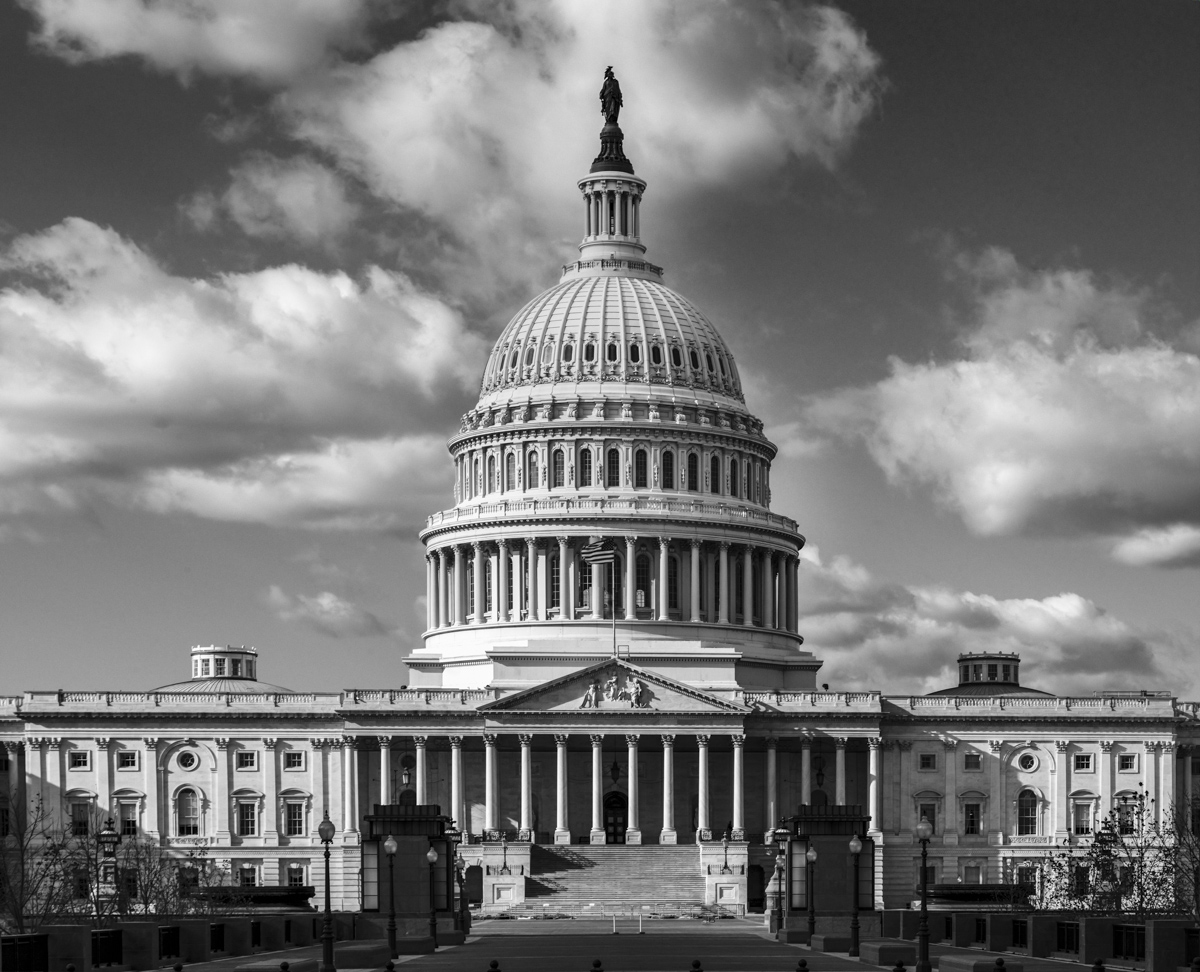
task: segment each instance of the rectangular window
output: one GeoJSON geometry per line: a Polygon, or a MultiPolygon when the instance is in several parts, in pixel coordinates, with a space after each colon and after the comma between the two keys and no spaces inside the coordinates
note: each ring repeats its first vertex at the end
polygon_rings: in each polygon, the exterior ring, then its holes
{"type": "Polygon", "coordinates": [[[1006,682],[1011,681],[1011,670],[1010,665],[1002,665],[1002,680],[1006,682]]]}
{"type": "Polygon", "coordinates": [[[936,805],[931,803],[919,805],[918,823],[921,818],[927,819],[936,833],[936,805]]]}
{"type": "Polygon", "coordinates": [[[973,681],[983,681],[983,664],[974,664],[972,667],[972,671],[973,681]]]}
{"type": "Polygon", "coordinates": [[[305,883],[304,867],[296,862],[294,862],[287,867],[287,885],[293,887],[302,887],[305,883]]]}
{"type": "Polygon", "coordinates": [[[257,766],[257,753],[253,751],[238,751],[236,755],[236,767],[240,770],[254,770],[257,766]]]}
{"type": "Polygon", "coordinates": [[[237,805],[238,836],[252,836],[256,835],[257,809],[255,803],[243,802],[237,805]]]}
{"type": "Polygon", "coordinates": [[[1019,865],[1016,871],[1016,883],[1026,888],[1033,889],[1036,887],[1036,880],[1037,868],[1033,865],[1019,865]]]}
{"type": "Polygon", "coordinates": [[[981,832],[981,804],[977,803],[966,803],[964,806],[964,833],[968,835],[979,835],[981,832]]]}
{"type": "Polygon", "coordinates": [[[650,558],[641,554],[636,561],[635,571],[636,593],[635,605],[639,608],[646,608],[649,603],[650,579],[650,558]]]}
{"type": "Polygon", "coordinates": [[[250,679],[255,679],[255,663],[251,660],[247,660],[245,663],[245,676],[250,679]]]}
{"type": "Polygon", "coordinates": [[[978,884],[982,883],[982,867],[976,864],[963,866],[963,884],[978,884]]]}
{"type": "Polygon", "coordinates": [[[302,770],[304,767],[304,753],[301,751],[285,751],[284,756],[284,768],[288,770],[302,770]]]}
{"type": "Polygon", "coordinates": [[[1090,871],[1088,867],[1084,865],[1079,865],[1074,868],[1073,879],[1073,893],[1077,895],[1087,895],[1090,890],[1090,871]]]}
{"type": "Polygon", "coordinates": [[[964,769],[967,771],[978,771],[982,769],[982,761],[981,754],[977,753],[967,753],[964,757],[964,769]]]}
{"type": "Polygon", "coordinates": [[[1038,802],[1031,792],[1027,790],[1020,795],[1017,802],[1018,810],[1018,824],[1017,833],[1021,836],[1031,836],[1037,834],[1038,820],[1038,802]]]}
{"type": "Polygon", "coordinates": [[[138,833],[138,822],[137,805],[134,803],[129,802],[120,804],[119,812],[120,818],[120,833],[122,837],[136,837],[138,833]]]}
{"type": "Polygon", "coordinates": [[[210,659],[201,659],[201,675],[207,678],[210,674],[210,659]]]}
{"type": "Polygon", "coordinates": [[[932,753],[919,753],[919,769],[925,771],[936,770],[937,766],[936,754],[932,753]]]}
{"type": "MultiPolygon", "coordinates": [[[[925,880],[930,887],[937,883],[938,879],[938,869],[937,864],[928,864],[925,870],[925,880]]],[[[916,878],[916,886],[919,890],[921,883],[921,870],[918,862],[916,878]]]]}
{"type": "Polygon", "coordinates": [[[1090,803],[1075,803],[1073,809],[1074,834],[1079,835],[1091,835],[1091,825],[1092,809],[1090,803]]]}
{"type": "Polygon", "coordinates": [[[138,755],[136,751],[132,750],[123,750],[118,752],[117,757],[117,768],[123,770],[136,770],[138,767],[138,755]]]}
{"type": "Polygon", "coordinates": [[[85,836],[89,835],[90,805],[87,803],[72,803],[70,808],[71,812],[71,831],[73,836],[85,836]]]}
{"type": "Polygon", "coordinates": [[[1074,770],[1078,772],[1082,771],[1086,772],[1092,770],[1092,755],[1078,753],[1074,755],[1074,770]]]}
{"type": "Polygon", "coordinates": [[[10,809],[6,799],[0,799],[0,838],[8,837],[12,831],[12,823],[10,815],[10,809]]]}
{"type": "Polygon", "coordinates": [[[237,659],[233,659],[230,661],[231,673],[231,677],[241,677],[241,662],[237,659]]]}
{"type": "Polygon", "coordinates": [[[1134,806],[1126,803],[1117,805],[1117,813],[1118,829],[1120,834],[1126,836],[1135,834],[1135,815],[1134,806]]]}
{"type": "Polygon", "coordinates": [[[1124,772],[1133,772],[1137,770],[1136,754],[1127,754],[1123,753],[1118,755],[1118,770],[1124,772]]]}
{"type": "Polygon", "coordinates": [[[70,769],[88,769],[90,766],[90,751],[73,750],[69,752],[69,762],[68,764],[70,769]]]}
{"type": "Polygon", "coordinates": [[[989,681],[996,681],[998,677],[998,666],[995,664],[988,664],[987,669],[987,677],[989,681]]]}
{"type": "Polygon", "coordinates": [[[215,676],[222,677],[225,675],[225,659],[219,658],[214,660],[215,668],[215,676]]]}
{"type": "Polygon", "coordinates": [[[304,835],[304,804],[300,802],[290,802],[286,804],[286,835],[292,837],[304,835]]]}
{"type": "Polygon", "coordinates": [[[238,869],[239,881],[240,886],[245,887],[256,887],[257,879],[256,869],[252,866],[247,867],[242,867],[238,869]]]}
{"type": "MultiPolygon", "coordinates": [[[[549,581],[550,589],[550,595],[549,606],[552,608],[561,608],[561,570],[560,559],[557,555],[550,559],[550,577],[549,581]]],[[[489,573],[489,602],[490,600],[490,575],[489,573]]]]}
{"type": "Polygon", "coordinates": [[[670,610],[679,610],[679,605],[678,560],[674,557],[668,558],[668,606],[670,610]]]}

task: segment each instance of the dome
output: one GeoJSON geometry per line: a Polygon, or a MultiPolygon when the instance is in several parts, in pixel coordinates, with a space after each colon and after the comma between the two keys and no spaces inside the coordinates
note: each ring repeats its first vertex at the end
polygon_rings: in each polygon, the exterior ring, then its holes
{"type": "Polygon", "coordinates": [[[293,690],[253,679],[239,678],[195,678],[158,687],[154,692],[193,694],[211,693],[228,694],[295,694],[293,690]]]}
{"type": "Polygon", "coordinates": [[[673,399],[681,393],[689,399],[705,399],[717,404],[742,406],[744,399],[734,358],[716,328],[687,300],[656,280],[621,274],[569,275],[534,299],[516,314],[495,343],[482,379],[480,408],[532,398],[537,386],[548,386],[555,394],[564,394],[563,383],[621,383],[671,389],[673,399]]]}

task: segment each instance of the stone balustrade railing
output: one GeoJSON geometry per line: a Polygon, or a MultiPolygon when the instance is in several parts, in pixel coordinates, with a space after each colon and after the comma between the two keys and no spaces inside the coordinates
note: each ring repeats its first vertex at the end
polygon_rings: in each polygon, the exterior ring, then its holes
{"type": "Polygon", "coordinates": [[[749,706],[759,704],[776,708],[789,707],[808,707],[837,708],[855,707],[878,712],[880,707],[881,692],[831,692],[823,691],[789,692],[763,691],[765,692],[745,692],[741,693],[743,703],[749,706]]]}
{"type": "Polygon", "coordinates": [[[46,708],[72,708],[84,710],[100,707],[139,708],[169,706],[186,706],[192,708],[252,708],[302,707],[307,709],[325,707],[332,711],[340,702],[340,695],[335,693],[248,693],[186,692],[32,691],[25,694],[22,707],[29,709],[46,708]]]}
{"type": "Polygon", "coordinates": [[[357,689],[344,692],[342,698],[342,708],[408,708],[414,705],[471,706],[499,698],[499,691],[492,689],[457,689],[421,688],[392,690],[384,689],[357,689]]]}
{"type": "Polygon", "coordinates": [[[1060,712],[1073,711],[1080,714],[1097,713],[1104,710],[1149,713],[1157,707],[1171,713],[1170,700],[1153,697],[1086,697],[996,696],[948,696],[887,697],[887,701],[901,707],[920,711],[952,709],[956,710],[973,709],[985,710],[990,709],[1060,712]]]}

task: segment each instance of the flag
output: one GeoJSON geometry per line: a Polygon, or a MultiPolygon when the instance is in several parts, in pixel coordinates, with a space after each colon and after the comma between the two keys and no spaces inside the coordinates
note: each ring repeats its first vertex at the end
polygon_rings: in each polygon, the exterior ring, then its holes
{"type": "Polygon", "coordinates": [[[612,540],[603,538],[595,538],[581,549],[580,556],[586,562],[592,565],[601,564],[615,564],[615,555],[612,540]]]}

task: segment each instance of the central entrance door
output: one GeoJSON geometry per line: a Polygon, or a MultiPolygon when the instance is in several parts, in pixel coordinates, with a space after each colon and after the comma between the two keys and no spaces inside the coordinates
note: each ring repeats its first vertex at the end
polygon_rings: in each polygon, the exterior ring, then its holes
{"type": "Polygon", "coordinates": [[[619,792],[611,792],[605,798],[603,807],[606,838],[606,844],[624,844],[626,839],[627,819],[627,799],[625,795],[619,792]]]}

